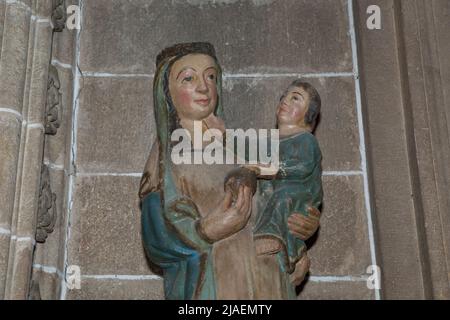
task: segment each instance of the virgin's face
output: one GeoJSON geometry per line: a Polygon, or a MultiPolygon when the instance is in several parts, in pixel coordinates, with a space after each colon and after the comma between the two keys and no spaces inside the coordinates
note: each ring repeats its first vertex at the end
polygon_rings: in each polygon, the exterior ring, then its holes
{"type": "Polygon", "coordinates": [[[290,87],[286,92],[281,99],[277,109],[277,116],[278,124],[291,125],[297,125],[304,126],[304,119],[307,111],[307,107],[309,103],[309,96],[307,92],[302,88],[298,87],[290,87]]]}
{"type": "Polygon", "coordinates": [[[214,112],[217,102],[217,77],[218,71],[214,59],[208,55],[200,54],[190,54],[181,58],[173,64],[169,77],[169,91],[175,108],[180,119],[196,120],[200,120],[204,119],[214,112]]]}

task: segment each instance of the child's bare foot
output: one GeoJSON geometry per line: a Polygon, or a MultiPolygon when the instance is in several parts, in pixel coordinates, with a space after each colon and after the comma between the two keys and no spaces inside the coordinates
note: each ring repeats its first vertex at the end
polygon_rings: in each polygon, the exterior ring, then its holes
{"type": "Polygon", "coordinates": [[[293,285],[295,286],[299,286],[304,280],[306,275],[309,271],[311,263],[310,259],[305,252],[303,256],[296,264],[294,272],[290,275],[290,279],[293,285]]]}

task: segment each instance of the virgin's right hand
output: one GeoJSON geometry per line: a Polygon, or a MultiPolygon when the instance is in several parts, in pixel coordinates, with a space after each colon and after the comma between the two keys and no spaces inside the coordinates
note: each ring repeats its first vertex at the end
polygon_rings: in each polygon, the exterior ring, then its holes
{"type": "Polygon", "coordinates": [[[203,234],[205,236],[210,240],[214,242],[228,237],[241,230],[245,227],[251,215],[252,199],[252,194],[251,189],[245,186],[241,186],[239,189],[238,196],[234,205],[232,202],[232,196],[231,192],[227,192],[221,206],[205,217],[200,220],[200,227],[203,234]]]}
{"type": "Polygon", "coordinates": [[[239,187],[238,196],[234,205],[232,203],[232,196],[231,192],[227,192],[222,204],[222,212],[218,212],[219,215],[223,215],[225,218],[223,222],[227,223],[231,226],[236,226],[239,230],[245,227],[249,219],[251,214],[252,196],[252,192],[250,188],[243,185],[239,187]]]}

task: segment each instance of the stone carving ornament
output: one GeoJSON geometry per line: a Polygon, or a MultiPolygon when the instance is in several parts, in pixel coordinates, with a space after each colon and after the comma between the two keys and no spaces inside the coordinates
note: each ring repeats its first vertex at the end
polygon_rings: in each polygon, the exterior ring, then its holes
{"type": "Polygon", "coordinates": [[[49,233],[52,233],[56,222],[57,217],[56,202],[56,194],[52,192],[50,181],[50,177],[49,170],[47,165],[43,164],[42,166],[41,179],[41,185],[40,189],[37,219],[36,241],[40,243],[44,243],[47,238],[49,233]]]}
{"type": "Polygon", "coordinates": [[[60,82],[58,72],[54,66],[50,66],[49,70],[47,90],[46,112],[45,127],[45,133],[49,135],[56,135],[57,131],[60,126],[60,116],[62,105],[62,96],[60,92],[60,82]]]}
{"type": "Polygon", "coordinates": [[[52,19],[53,27],[55,32],[62,32],[65,27],[66,22],[67,18],[66,5],[65,0],[53,0],[53,6],[52,19]]]}

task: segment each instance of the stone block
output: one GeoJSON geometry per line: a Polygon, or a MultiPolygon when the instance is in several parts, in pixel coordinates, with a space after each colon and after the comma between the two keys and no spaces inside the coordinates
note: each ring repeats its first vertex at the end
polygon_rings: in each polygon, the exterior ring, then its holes
{"type": "Polygon", "coordinates": [[[34,1],[32,5],[32,10],[34,15],[36,15],[40,17],[51,17],[53,9],[53,0],[41,0],[37,1],[34,1]]]}
{"type": "Polygon", "coordinates": [[[85,78],[81,94],[78,115],[77,138],[77,167],[80,172],[94,172],[98,173],[111,172],[142,172],[156,133],[152,104],[152,80],[145,78],[85,78]]]}
{"type": "MultiPolygon", "coordinates": [[[[60,32],[55,32],[54,35],[53,49],[52,50],[53,56],[52,58],[57,60],[62,63],[72,65],[74,58],[74,51],[76,43],[77,31],[76,29],[70,30],[66,27],[60,32]]],[[[73,4],[78,4],[78,0],[71,0],[66,2],[66,8],[73,4]]]]}
{"type": "Polygon", "coordinates": [[[69,246],[69,265],[80,265],[82,275],[131,275],[152,274],[147,263],[142,242],[140,217],[139,200],[137,195],[140,178],[134,177],[78,177],[75,185],[71,227],[71,236],[69,246]]]}
{"type": "Polygon", "coordinates": [[[435,178],[434,165],[432,154],[433,149],[430,140],[430,131],[420,127],[415,133],[415,138],[417,145],[418,163],[419,167],[422,201],[424,212],[424,225],[426,232],[426,238],[428,246],[428,253],[430,261],[431,270],[431,275],[433,283],[433,298],[438,299],[447,300],[450,295],[450,291],[449,284],[446,280],[448,276],[446,260],[446,256],[442,253],[447,251],[445,244],[445,230],[447,230],[445,222],[441,218],[442,208],[439,208],[439,196],[438,189],[435,178]]]}
{"type": "Polygon", "coordinates": [[[2,48],[2,42],[3,36],[4,22],[5,18],[6,2],[3,0],[1,1],[0,2],[0,51],[2,48]]]}
{"type": "Polygon", "coordinates": [[[114,280],[92,279],[81,279],[81,290],[68,290],[66,299],[69,300],[164,300],[163,284],[163,280],[114,280]]]}
{"type": "MultiPolygon", "coordinates": [[[[322,103],[321,116],[316,132],[323,155],[323,170],[337,171],[346,170],[361,170],[361,161],[359,147],[359,135],[355,102],[354,82],[352,76],[342,78],[325,78],[303,79],[316,87],[321,97],[322,103]]],[[[228,79],[224,81],[223,91],[226,123],[228,128],[275,128],[276,120],[276,108],[283,91],[297,78],[284,77],[280,78],[261,79],[228,79]]]]}
{"type": "Polygon", "coordinates": [[[362,176],[325,176],[323,180],[324,197],[321,221],[321,226],[317,235],[308,242],[310,250],[308,252],[311,259],[311,274],[315,276],[320,276],[324,275],[329,276],[346,276],[350,275],[357,276],[365,274],[367,267],[372,264],[371,260],[367,226],[367,221],[366,210],[364,202],[364,194],[362,176]]]}
{"type": "MultiPolygon", "coordinates": [[[[430,279],[424,281],[432,283],[433,299],[450,299],[450,287],[448,281],[447,265],[449,260],[445,253],[447,247],[446,243],[450,243],[450,234],[446,231],[450,230],[450,219],[446,213],[448,209],[448,203],[445,199],[448,192],[447,183],[449,175],[448,166],[450,156],[449,140],[445,138],[448,134],[447,125],[450,113],[447,107],[448,96],[445,92],[450,86],[450,81],[449,63],[445,57],[450,47],[448,43],[450,39],[449,35],[445,31],[450,25],[448,17],[450,13],[450,4],[445,1],[436,1],[430,6],[423,2],[401,1],[401,17],[403,25],[403,35],[406,54],[405,65],[407,69],[409,92],[407,105],[411,108],[405,109],[405,114],[414,128],[414,133],[407,135],[414,145],[414,149],[418,167],[417,178],[412,179],[415,183],[417,189],[413,193],[416,197],[420,195],[421,204],[424,211],[417,216],[423,215],[423,221],[417,222],[418,230],[417,234],[425,234],[426,238],[419,239],[422,249],[428,255],[430,270],[430,279]]],[[[423,211],[416,204],[418,212],[423,211]]]]}
{"type": "Polygon", "coordinates": [[[8,269],[8,274],[7,289],[5,295],[5,299],[12,300],[26,300],[30,282],[33,251],[34,246],[31,238],[17,238],[12,240],[9,260],[12,265],[8,269]]]}
{"type": "Polygon", "coordinates": [[[25,9],[24,6],[17,3],[6,4],[6,6],[3,29],[2,50],[2,58],[0,62],[0,108],[13,108],[20,112],[22,111],[26,73],[30,31],[30,11],[25,9]]]}
{"type": "Polygon", "coordinates": [[[20,201],[18,204],[18,210],[16,220],[12,223],[15,226],[16,234],[23,237],[27,236],[28,237],[34,238],[36,225],[36,216],[38,204],[40,180],[42,164],[43,154],[44,133],[42,127],[28,126],[26,130],[26,136],[24,140],[23,161],[22,167],[20,169],[20,201]]]}
{"type": "Polygon", "coordinates": [[[211,41],[216,47],[219,58],[227,73],[264,73],[352,71],[351,43],[348,34],[347,2],[342,0],[332,2],[328,1],[284,0],[258,1],[156,1],[137,0],[125,2],[120,0],[85,1],[83,16],[83,32],[81,36],[81,67],[83,71],[97,71],[113,73],[153,73],[156,56],[163,48],[179,42],[202,41],[211,41]],[[109,50],[113,43],[116,50],[109,50]]]}
{"type": "Polygon", "coordinates": [[[56,200],[57,216],[55,226],[53,232],[48,234],[48,237],[45,243],[37,243],[35,251],[34,262],[36,264],[57,268],[59,270],[63,270],[64,268],[65,233],[66,203],[66,191],[65,186],[67,177],[63,171],[50,169],[50,181],[52,192],[56,194],[56,200]]]}
{"type": "Polygon", "coordinates": [[[27,121],[31,123],[44,123],[45,110],[47,94],[48,64],[49,64],[51,52],[52,34],[52,28],[48,22],[41,22],[35,21],[34,24],[35,32],[34,36],[36,39],[32,53],[32,64],[30,72],[30,87],[26,89],[28,94],[26,97],[24,103],[29,106],[27,109],[27,121]]]}
{"type": "MultiPolygon", "coordinates": [[[[19,6],[28,10],[32,9],[33,1],[34,0],[18,0],[13,3],[19,6]]],[[[45,0],[43,1],[47,1],[49,0],[45,0]]]]}
{"type": "MultiPolygon", "coordinates": [[[[372,184],[372,194],[378,258],[383,263],[382,268],[383,275],[382,282],[383,298],[420,299],[431,298],[431,290],[426,244],[423,239],[423,224],[420,199],[418,199],[418,182],[413,145],[414,134],[411,123],[411,105],[405,87],[407,83],[407,75],[404,64],[409,55],[403,56],[403,38],[399,35],[400,13],[398,1],[374,1],[362,0],[357,2],[356,11],[362,22],[367,18],[366,8],[370,5],[379,5],[383,16],[383,32],[376,32],[369,30],[362,24],[358,25],[360,63],[364,71],[361,75],[363,111],[366,119],[366,131],[369,138],[366,144],[370,146],[368,154],[372,184]]],[[[418,88],[411,88],[411,92],[423,90],[424,86],[422,83],[418,88]]],[[[415,7],[414,19],[423,12],[415,7]]],[[[431,62],[422,59],[420,64],[431,62]]],[[[415,4],[423,3],[419,1],[415,4]]]]}
{"type": "Polygon", "coordinates": [[[15,196],[17,165],[19,152],[21,131],[21,123],[14,114],[2,111],[0,111],[0,149],[1,147],[0,157],[0,228],[10,229],[15,196]]]}
{"type": "MultiPolygon", "coordinates": [[[[62,31],[54,33],[54,38],[52,52],[53,55],[52,59],[55,59],[62,63],[72,65],[74,58],[74,51],[76,44],[76,40],[78,33],[78,29],[68,29],[67,20],[65,27],[62,31]]],[[[79,0],[65,0],[66,8],[67,9],[72,5],[79,5],[79,0]]],[[[69,19],[70,14],[67,18],[69,19]]]]}
{"type": "MultiPolygon", "coordinates": [[[[450,35],[448,31],[450,27],[450,3],[445,0],[437,0],[435,5],[433,7],[434,11],[434,15],[437,23],[435,25],[440,59],[440,63],[441,67],[440,70],[442,82],[442,88],[444,92],[444,98],[446,102],[446,105],[448,105],[450,98],[450,63],[446,57],[446,53],[450,51],[450,35]]],[[[445,108],[448,120],[450,117],[450,111],[446,108],[445,108]]]]}
{"type": "Polygon", "coordinates": [[[59,300],[60,294],[61,283],[61,278],[56,273],[46,272],[39,268],[33,268],[33,273],[32,278],[34,282],[38,285],[35,289],[37,289],[41,300],[59,300]]]}
{"type": "Polygon", "coordinates": [[[10,235],[0,233],[0,300],[3,300],[4,298],[5,289],[6,285],[6,280],[8,264],[8,260],[10,243],[10,235]]]}
{"type": "Polygon", "coordinates": [[[367,288],[366,281],[354,281],[319,282],[307,281],[304,285],[302,290],[298,298],[300,300],[375,300],[375,291],[367,288]]]}
{"type": "Polygon", "coordinates": [[[75,38],[74,34],[75,34],[73,30],[64,29],[62,32],[58,32],[54,34],[54,39],[52,51],[52,59],[57,60],[58,62],[72,66],[73,62],[74,54],[75,38]]]}

